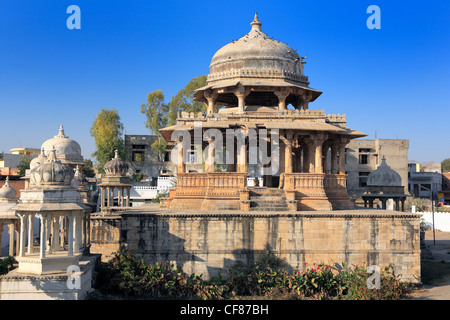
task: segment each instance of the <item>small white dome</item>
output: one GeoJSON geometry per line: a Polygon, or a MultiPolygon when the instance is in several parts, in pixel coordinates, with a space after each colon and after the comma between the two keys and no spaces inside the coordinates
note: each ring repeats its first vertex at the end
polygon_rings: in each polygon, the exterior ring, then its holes
{"type": "Polygon", "coordinates": [[[44,148],[41,148],[41,153],[38,157],[34,158],[30,161],[30,170],[32,170],[32,169],[40,164],[41,164],[47,159],[46,155],[45,157],[44,148]]]}
{"type": "Polygon", "coordinates": [[[0,190],[0,200],[8,200],[6,201],[15,200],[16,198],[16,190],[10,186],[9,179],[7,176],[4,184],[0,190]]]}
{"type": "Polygon", "coordinates": [[[74,172],[72,168],[66,164],[62,163],[61,161],[56,158],[56,150],[52,149],[49,154],[47,158],[44,162],[33,168],[30,172],[30,183],[35,186],[48,185],[59,185],[63,186],[70,185],[74,176],[74,172]]]}

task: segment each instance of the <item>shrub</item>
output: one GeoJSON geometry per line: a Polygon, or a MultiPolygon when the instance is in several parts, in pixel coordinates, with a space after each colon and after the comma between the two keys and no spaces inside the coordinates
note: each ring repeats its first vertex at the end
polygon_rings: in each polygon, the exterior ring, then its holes
{"type": "Polygon", "coordinates": [[[285,261],[281,260],[275,256],[270,254],[266,254],[256,261],[253,261],[247,265],[239,261],[228,269],[228,284],[235,293],[241,295],[260,295],[265,294],[275,289],[280,289],[286,287],[288,276],[286,270],[285,272],[286,265],[285,261]]]}
{"type": "Polygon", "coordinates": [[[128,297],[169,297],[178,298],[183,297],[187,298],[214,299],[221,299],[223,294],[227,291],[227,286],[209,285],[202,280],[201,277],[184,273],[181,269],[167,262],[158,262],[154,264],[147,265],[143,259],[139,259],[129,251],[121,250],[107,263],[102,264],[97,279],[97,288],[103,293],[128,297]]]}
{"type": "Polygon", "coordinates": [[[329,265],[322,264],[309,266],[305,271],[294,270],[293,274],[288,274],[286,262],[270,254],[264,255],[258,260],[246,264],[239,262],[229,268],[225,273],[227,281],[223,279],[221,273],[217,278],[206,281],[199,276],[186,274],[179,268],[167,262],[160,262],[149,265],[129,252],[122,250],[115,254],[114,258],[107,263],[102,263],[97,278],[97,288],[103,293],[126,297],[152,297],[175,298],[204,299],[222,299],[236,296],[252,296],[272,298],[308,299],[365,300],[371,299],[378,300],[396,300],[405,297],[412,289],[411,285],[400,281],[399,276],[394,274],[394,266],[391,265],[381,270],[381,284],[380,289],[367,289],[367,281],[370,275],[365,267],[348,268],[343,262],[343,269],[337,272],[329,265]]]}
{"type": "Polygon", "coordinates": [[[1,259],[0,260],[0,275],[6,274],[11,270],[14,268],[15,259],[11,256],[8,256],[8,257],[1,259]]]}

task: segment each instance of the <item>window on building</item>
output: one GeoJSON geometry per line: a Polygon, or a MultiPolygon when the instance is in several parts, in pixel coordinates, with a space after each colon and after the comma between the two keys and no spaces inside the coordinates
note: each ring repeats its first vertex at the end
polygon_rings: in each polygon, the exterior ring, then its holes
{"type": "Polygon", "coordinates": [[[132,147],[131,156],[131,160],[137,162],[143,162],[145,159],[145,145],[141,145],[133,144],[132,147]]]}
{"type": "Polygon", "coordinates": [[[371,172],[359,172],[359,187],[362,188],[366,187],[367,185],[367,180],[370,173],[371,172]]]}
{"type": "Polygon", "coordinates": [[[371,151],[371,149],[369,148],[359,148],[359,153],[370,153],[371,151]]]}
{"type": "Polygon", "coordinates": [[[145,158],[145,155],[143,151],[132,151],[132,161],[139,162],[143,162],[145,158]]]}
{"type": "Polygon", "coordinates": [[[365,154],[360,154],[359,157],[359,164],[369,164],[369,155],[365,154]]]}
{"type": "Polygon", "coordinates": [[[188,155],[188,162],[193,163],[195,162],[195,153],[194,151],[190,151],[188,155]]]}

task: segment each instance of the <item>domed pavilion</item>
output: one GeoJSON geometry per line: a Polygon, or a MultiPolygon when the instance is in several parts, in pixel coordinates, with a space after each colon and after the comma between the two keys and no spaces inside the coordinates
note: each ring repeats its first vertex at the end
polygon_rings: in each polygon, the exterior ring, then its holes
{"type": "Polygon", "coordinates": [[[367,192],[363,194],[362,198],[364,202],[365,207],[373,208],[374,201],[378,199],[382,204],[382,210],[387,208],[386,202],[390,199],[394,201],[396,211],[404,211],[404,203],[407,196],[404,192],[404,186],[402,186],[401,176],[395,171],[387,165],[385,157],[383,156],[381,164],[375,170],[370,173],[367,179],[367,192]]]}
{"type": "Polygon", "coordinates": [[[9,178],[7,175],[4,185],[0,189],[0,250],[2,247],[2,235],[4,226],[8,226],[9,240],[9,247],[8,251],[6,255],[14,256],[14,248],[18,253],[18,247],[16,242],[16,249],[14,246],[14,238],[16,234],[18,235],[19,218],[15,214],[14,210],[11,209],[17,204],[16,196],[17,192],[9,183],[9,178]]]}
{"type": "Polygon", "coordinates": [[[129,168],[128,164],[119,158],[118,154],[118,150],[115,150],[115,157],[104,165],[104,170],[106,174],[102,179],[101,185],[99,183],[100,193],[100,208],[101,212],[111,214],[116,212],[125,210],[126,208],[130,206],[130,194],[132,185],[129,177],[127,174],[129,168]],[[117,191],[117,202],[114,201],[115,195],[117,191]]]}
{"type": "Polygon", "coordinates": [[[36,165],[30,172],[30,187],[22,191],[17,205],[11,208],[20,219],[20,240],[19,251],[16,259],[19,263],[18,273],[45,274],[59,272],[65,272],[68,265],[76,265],[81,257],[83,248],[86,247],[86,213],[88,209],[83,203],[83,198],[80,192],[71,185],[74,177],[74,171],[70,166],[57,159],[56,149],[51,149],[43,162],[36,165]],[[39,218],[40,225],[39,246],[38,253],[34,247],[33,225],[35,216],[39,218]]]}
{"type": "Polygon", "coordinates": [[[207,105],[207,114],[181,112],[178,116],[176,125],[160,129],[161,134],[168,142],[177,144],[177,148],[172,151],[172,160],[178,164],[176,189],[172,189],[169,198],[161,203],[170,208],[189,208],[205,210],[220,210],[224,209],[239,210],[317,210],[350,209],[354,207],[347,194],[345,167],[345,147],[351,139],[367,135],[347,127],[345,115],[326,115],[323,110],[310,109],[310,103],[314,101],[323,93],[310,87],[309,79],[304,73],[305,57],[301,57],[296,50],[264,33],[256,13],[249,32],[238,40],[230,42],[215,53],[211,61],[206,85],[195,92],[194,99],[207,105]],[[263,179],[263,187],[248,188],[249,166],[256,167],[257,177],[263,179]],[[204,172],[186,172],[186,163],[193,161],[202,161],[202,156],[205,166],[204,172]],[[256,200],[276,193],[281,201],[269,208],[256,200]],[[190,157],[201,149],[200,157],[190,157]]]}

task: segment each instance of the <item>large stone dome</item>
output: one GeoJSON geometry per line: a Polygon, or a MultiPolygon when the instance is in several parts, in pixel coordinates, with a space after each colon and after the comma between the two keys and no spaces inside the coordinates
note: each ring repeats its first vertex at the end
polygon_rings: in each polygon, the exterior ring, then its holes
{"type": "Polygon", "coordinates": [[[302,59],[297,52],[286,44],[272,38],[266,34],[261,29],[261,25],[256,14],[250,25],[252,27],[249,33],[238,40],[229,43],[217,51],[213,57],[210,66],[210,73],[208,76],[208,82],[218,81],[240,77],[257,78],[264,78],[283,79],[301,83],[304,85],[308,83],[308,79],[303,73],[303,64],[302,59]]]}
{"type": "Polygon", "coordinates": [[[58,135],[54,136],[54,138],[49,139],[42,144],[41,149],[43,149],[47,156],[53,148],[56,150],[56,157],[63,162],[72,165],[76,166],[78,164],[82,165],[84,164],[80,145],[75,141],[66,136],[64,132],[63,126],[61,124],[58,135]]]}
{"type": "Polygon", "coordinates": [[[394,186],[399,187],[397,186],[402,186],[401,175],[392,169],[387,165],[385,157],[383,157],[382,162],[377,169],[373,171],[368,175],[367,182],[367,186],[390,186],[388,187],[394,186]]]}

